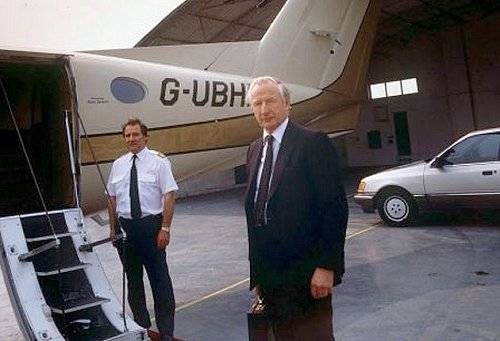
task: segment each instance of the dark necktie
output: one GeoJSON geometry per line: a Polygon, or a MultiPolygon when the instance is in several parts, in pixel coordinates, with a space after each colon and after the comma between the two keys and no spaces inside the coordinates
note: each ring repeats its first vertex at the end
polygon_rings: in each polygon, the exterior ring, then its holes
{"type": "Polygon", "coordinates": [[[140,204],[139,198],[138,183],[137,171],[135,163],[137,157],[134,153],[133,157],[133,161],[130,173],[130,192],[131,214],[132,218],[137,219],[135,218],[140,218],[142,214],[140,204]]]}
{"type": "Polygon", "coordinates": [[[273,142],[273,136],[269,134],[266,138],[267,147],[266,151],[266,155],[262,171],[258,192],[254,210],[255,217],[255,221],[257,225],[263,225],[266,223],[265,214],[266,205],[268,193],[269,183],[271,176],[272,168],[273,152],[272,148],[273,142]]]}

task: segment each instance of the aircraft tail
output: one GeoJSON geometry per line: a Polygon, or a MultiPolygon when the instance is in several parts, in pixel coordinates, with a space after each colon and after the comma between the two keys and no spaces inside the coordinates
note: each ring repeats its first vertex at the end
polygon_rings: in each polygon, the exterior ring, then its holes
{"type": "MultiPolygon", "coordinates": [[[[356,78],[362,77],[363,83],[375,34],[377,19],[381,0],[288,0],[262,39],[259,45],[255,62],[251,76],[272,75],[285,81],[319,89],[324,89],[331,85],[341,77],[348,61],[352,60],[362,70],[356,71],[356,78]],[[355,50],[355,44],[360,46],[355,50]]],[[[350,93],[357,92],[350,88],[350,93]]],[[[359,81],[353,83],[359,85],[359,81]]]]}
{"type": "Polygon", "coordinates": [[[340,93],[350,96],[364,91],[364,77],[366,73],[376,30],[376,26],[382,0],[288,0],[275,19],[261,41],[147,47],[115,50],[91,51],[93,53],[162,64],[174,65],[210,71],[254,77],[264,75],[270,75],[281,79],[286,82],[318,89],[324,89],[338,82],[342,83],[340,93]]]}

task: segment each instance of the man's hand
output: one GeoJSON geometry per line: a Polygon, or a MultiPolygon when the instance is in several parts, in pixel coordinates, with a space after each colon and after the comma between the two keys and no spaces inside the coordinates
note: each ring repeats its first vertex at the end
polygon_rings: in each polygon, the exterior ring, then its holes
{"type": "Polygon", "coordinates": [[[311,280],[311,295],[316,299],[324,298],[333,293],[333,289],[334,273],[332,270],[322,269],[324,268],[316,268],[311,280]]]}
{"type": "Polygon", "coordinates": [[[117,246],[122,245],[118,243],[122,241],[121,240],[117,241],[113,239],[116,238],[116,228],[110,228],[110,230],[109,237],[111,242],[114,247],[119,247],[117,246]]]}
{"type": "Polygon", "coordinates": [[[170,239],[170,232],[164,231],[165,230],[160,230],[157,235],[157,247],[158,249],[162,249],[166,248],[167,245],[169,245],[170,239]]]}
{"type": "Polygon", "coordinates": [[[254,288],[254,291],[257,297],[262,297],[262,291],[260,285],[256,285],[254,288]]]}

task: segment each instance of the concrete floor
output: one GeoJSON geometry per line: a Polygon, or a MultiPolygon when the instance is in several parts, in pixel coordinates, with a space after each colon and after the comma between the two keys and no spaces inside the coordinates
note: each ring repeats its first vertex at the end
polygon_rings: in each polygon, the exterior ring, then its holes
{"type": "MultiPolygon", "coordinates": [[[[417,226],[405,228],[391,228],[382,225],[377,214],[364,214],[355,203],[350,202],[350,214],[346,247],[346,273],[343,284],[336,289],[334,299],[336,340],[500,340],[500,324],[496,313],[500,304],[500,216],[478,216],[465,213],[458,215],[435,214],[424,217],[417,226]]],[[[179,200],[176,206],[171,244],[168,248],[168,260],[177,301],[176,336],[189,341],[230,340],[247,340],[246,312],[254,296],[248,290],[248,270],[246,230],[243,207],[243,188],[229,191],[179,200]]],[[[22,338],[10,306],[4,283],[0,280],[0,340],[18,340],[22,338]]],[[[104,268],[118,296],[121,297],[121,269],[114,248],[104,245],[96,248],[104,268]]],[[[94,240],[107,236],[107,229],[88,219],[86,224],[94,240]]],[[[355,180],[347,182],[347,193],[354,193],[355,180]]],[[[148,305],[152,307],[151,296],[148,305]]]]}

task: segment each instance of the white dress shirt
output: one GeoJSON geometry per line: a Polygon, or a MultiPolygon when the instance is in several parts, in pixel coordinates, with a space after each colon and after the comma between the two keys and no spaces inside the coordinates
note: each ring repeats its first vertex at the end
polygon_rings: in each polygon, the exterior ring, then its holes
{"type": "MultiPolygon", "coordinates": [[[[139,199],[143,216],[161,214],[163,211],[163,195],[169,192],[178,190],[177,184],[173,176],[170,162],[166,157],[155,151],[150,150],[146,147],[137,154],[136,164],[138,179],[139,199]]],[[[107,190],[110,196],[116,197],[116,210],[119,217],[131,219],[130,204],[130,172],[134,155],[130,152],[114,161],[108,180],[107,190]]]]}
{"type": "MultiPolygon", "coordinates": [[[[273,153],[272,166],[271,177],[269,182],[269,186],[272,182],[272,179],[274,171],[274,167],[276,162],[277,157],[286,128],[289,121],[288,117],[270,134],[273,136],[273,150],[272,148],[273,153]]],[[[267,150],[267,142],[263,147],[263,152],[261,157],[258,171],[257,175],[255,193],[254,201],[258,200],[257,199],[257,195],[261,179],[263,166],[265,161],[267,150]]],[[[263,142],[269,134],[263,129],[263,142]]]]}

